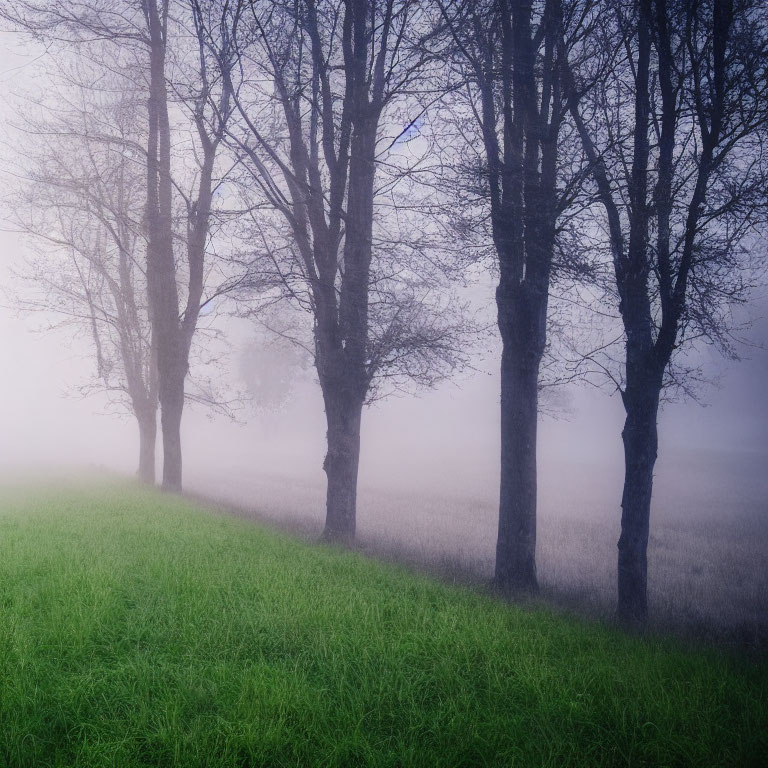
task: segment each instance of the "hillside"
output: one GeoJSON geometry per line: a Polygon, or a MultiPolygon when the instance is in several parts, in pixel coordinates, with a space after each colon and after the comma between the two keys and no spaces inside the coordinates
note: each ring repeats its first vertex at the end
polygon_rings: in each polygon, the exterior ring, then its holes
{"type": "Polygon", "coordinates": [[[689,650],[670,641],[633,639],[596,624],[566,619],[545,611],[519,608],[347,552],[308,544],[247,521],[216,515],[189,502],[125,484],[106,483],[87,489],[70,485],[31,492],[4,491],[0,508],[0,766],[190,766],[645,765],[758,765],[768,750],[768,670],[764,664],[708,650],[689,650]]]}

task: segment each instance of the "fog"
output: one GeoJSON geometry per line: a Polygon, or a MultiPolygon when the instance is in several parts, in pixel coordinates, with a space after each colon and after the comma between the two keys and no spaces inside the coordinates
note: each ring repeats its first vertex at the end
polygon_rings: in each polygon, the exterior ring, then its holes
{"type": "MultiPolygon", "coordinates": [[[[23,257],[25,244],[12,232],[0,233],[0,282],[6,290],[0,302],[0,336],[5,364],[0,389],[0,465],[5,475],[30,469],[71,468],[96,465],[128,473],[135,469],[136,431],[131,419],[114,417],[102,395],[79,396],[77,391],[94,367],[87,338],[73,339],[69,330],[38,332],[51,318],[20,316],[9,306],[18,287],[10,276],[23,257]]],[[[473,363],[480,369],[415,396],[395,396],[374,405],[364,415],[360,487],[394,489],[492,501],[498,493],[498,343],[473,363]]],[[[753,346],[741,347],[742,363],[726,365],[715,353],[707,352],[706,370],[720,382],[702,391],[705,406],[690,402],[669,404],[661,414],[656,509],[714,486],[726,497],[748,493],[752,481],[761,494],[768,449],[768,406],[763,390],[768,370],[766,299],[757,295],[751,314],[756,320],[746,336],[753,346]]],[[[297,369],[289,398],[277,409],[246,407],[239,414],[240,423],[211,417],[197,408],[188,408],[183,425],[185,471],[188,482],[207,476],[273,474],[321,484],[325,423],[319,390],[311,372],[297,369]]],[[[570,385],[557,398],[565,403],[553,417],[542,416],[539,448],[541,494],[618,506],[622,461],[620,434],[624,411],[615,393],[570,385]]],[[[40,51],[11,33],[0,31],[0,81],[7,93],[24,92],[25,80],[40,51]]],[[[227,320],[234,345],[221,375],[235,386],[243,385],[242,354],[257,333],[247,322],[227,320]]],[[[494,301],[491,284],[475,292],[478,303],[494,301]]],[[[12,119],[10,98],[0,112],[5,121],[12,119]]],[[[13,185],[13,178],[3,170],[6,185],[13,185]]]]}
{"type": "MultiPolygon", "coordinates": [[[[6,363],[0,383],[0,422],[4,428],[0,459],[4,475],[33,470],[58,470],[97,466],[131,474],[135,469],[137,437],[132,419],[114,412],[102,394],[79,395],[78,389],[90,376],[94,365],[87,337],[72,338],[71,329],[42,330],[53,318],[21,315],[5,302],[0,314],[0,338],[6,363]]],[[[498,493],[498,377],[493,348],[475,361],[479,370],[462,373],[435,388],[412,395],[399,394],[373,404],[364,414],[360,487],[492,501],[498,493]]],[[[759,316],[748,333],[752,346],[743,346],[741,362],[727,363],[709,352],[707,368],[715,381],[701,392],[703,405],[692,401],[666,404],[661,415],[655,510],[697,499],[710,500],[713,488],[721,499],[734,498],[733,509],[721,508],[722,515],[738,514],[737,500],[745,495],[760,498],[765,488],[764,468],[768,457],[768,408],[764,394],[768,353],[762,345],[768,324],[759,316]]],[[[289,396],[281,404],[244,403],[234,421],[192,405],[186,410],[183,428],[185,475],[190,485],[204,485],[206,478],[243,478],[249,475],[274,475],[322,485],[325,447],[325,423],[321,396],[312,370],[296,366],[289,396]]],[[[623,464],[620,434],[624,415],[618,395],[583,385],[562,386],[553,414],[542,415],[539,445],[540,488],[543,498],[570,498],[580,509],[611,504],[618,510],[623,464]]],[[[245,320],[221,320],[230,331],[232,347],[219,374],[234,388],[245,386],[242,355],[263,332],[245,320]]],[[[23,254],[24,244],[11,232],[1,235],[3,285],[19,290],[11,274],[23,254]]]]}
{"type": "MultiPolygon", "coordinates": [[[[376,403],[364,411],[360,476],[360,528],[362,541],[407,554],[408,559],[450,563],[460,570],[487,576],[491,569],[499,478],[499,344],[494,340],[482,354],[472,354],[474,368],[419,394],[399,394],[376,403]]],[[[766,296],[756,296],[741,362],[726,363],[713,352],[702,351],[704,370],[713,381],[701,394],[704,405],[690,401],[666,404],[662,412],[653,506],[654,524],[700,520],[704,537],[725,540],[746,521],[754,556],[765,564],[763,524],[768,518],[768,404],[764,395],[768,371],[766,296]]],[[[19,315],[13,308],[13,293],[23,289],[11,274],[21,267],[26,245],[13,231],[0,234],[0,283],[7,291],[0,303],[0,345],[4,362],[0,385],[0,474],[6,482],[41,475],[77,474],[95,468],[132,475],[136,468],[138,440],[134,419],[114,413],[103,394],[80,395],[78,389],[94,371],[87,333],[74,338],[70,328],[42,331],[55,317],[19,315]]],[[[322,523],[324,490],[325,420],[320,392],[312,368],[293,367],[289,392],[281,403],[245,402],[233,421],[190,404],[183,420],[184,481],[187,489],[264,517],[316,532],[322,523]]],[[[567,591],[566,584],[595,592],[606,605],[613,589],[623,467],[621,432],[624,413],[619,397],[608,390],[573,384],[559,390],[554,413],[542,415],[539,438],[540,566],[543,585],[567,591]],[[586,580],[581,572],[600,560],[601,568],[586,580]]],[[[217,375],[231,389],[247,387],[244,361],[250,347],[264,337],[254,324],[222,315],[219,321],[232,346],[217,375]]],[[[26,55],[6,34],[0,38],[0,79],[6,88],[22,83],[26,55]]],[[[754,581],[744,593],[749,616],[761,614],[760,584],[754,581]]],[[[688,589],[686,604],[693,604],[696,590],[671,577],[656,597],[688,589]]],[[[727,612],[739,587],[740,573],[710,612],[727,612]]],[[[473,295],[478,306],[490,306],[494,298],[491,282],[474,287],[473,295]]],[[[725,543],[719,552],[693,550],[692,558],[728,558],[725,543]]],[[[669,567],[681,573],[682,554],[676,550],[669,567]]],[[[652,570],[652,579],[666,578],[663,566],[652,570]]],[[[258,374],[269,383],[269,369],[258,374]]]]}

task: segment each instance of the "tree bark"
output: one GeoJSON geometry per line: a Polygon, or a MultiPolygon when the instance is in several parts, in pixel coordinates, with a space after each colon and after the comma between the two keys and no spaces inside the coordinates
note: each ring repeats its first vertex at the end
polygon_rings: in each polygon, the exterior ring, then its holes
{"type": "Polygon", "coordinates": [[[657,424],[660,388],[656,383],[646,384],[641,392],[632,392],[628,381],[628,388],[624,395],[626,418],[622,435],[625,459],[625,475],[622,498],[621,534],[618,544],[618,590],[617,619],[629,629],[641,630],[646,626],[648,614],[647,583],[647,558],[654,465],[656,460],[658,443],[657,424]]]}
{"type": "Polygon", "coordinates": [[[156,413],[153,409],[151,415],[136,416],[139,430],[139,459],[138,476],[141,482],[154,486],[156,475],[156,444],[157,430],[156,413]]]}
{"type": "Polygon", "coordinates": [[[163,490],[178,493],[182,491],[182,465],[181,424],[184,402],[184,381],[186,374],[186,369],[167,372],[160,382],[161,422],[163,442],[163,477],[162,484],[163,490]]]}
{"type": "Polygon", "coordinates": [[[171,142],[167,90],[165,76],[167,5],[159,9],[157,0],[146,0],[146,13],[150,42],[150,84],[148,105],[147,202],[147,284],[156,353],[163,442],[163,489],[179,493],[182,479],[180,427],[184,395],[184,379],[187,369],[179,320],[179,305],[173,244],[173,223],[172,214],[173,192],[171,173],[170,146],[171,142]]]}
{"type": "Polygon", "coordinates": [[[347,395],[325,394],[327,426],[327,453],[323,466],[327,476],[326,520],[323,538],[327,540],[342,543],[351,543],[354,539],[356,531],[356,502],[360,447],[360,432],[363,401],[347,395]]]}
{"type": "Polygon", "coordinates": [[[498,4],[499,47],[483,38],[478,43],[485,56],[483,67],[473,62],[480,87],[483,140],[488,161],[492,230],[499,263],[500,279],[496,294],[498,324],[502,342],[501,383],[501,468],[499,517],[495,575],[496,587],[506,594],[537,591],[535,556],[537,483],[536,455],[539,369],[546,342],[546,318],[557,218],[557,139],[562,118],[559,66],[555,61],[555,44],[561,16],[558,2],[547,3],[544,39],[538,39],[532,28],[532,4],[521,0],[505,0],[498,4]],[[540,66],[537,70],[541,42],[545,42],[540,66]],[[503,144],[498,131],[500,119],[503,130],[503,144]],[[498,104],[498,85],[502,99],[498,104]]]}
{"type": "MultiPolygon", "coordinates": [[[[354,87],[353,128],[349,161],[348,201],[343,257],[344,269],[338,301],[338,327],[319,330],[318,345],[325,348],[325,359],[333,361],[322,385],[327,419],[327,453],[324,463],[327,480],[326,522],[323,538],[342,543],[352,543],[356,532],[356,504],[362,410],[370,382],[367,370],[368,322],[374,200],[375,162],[377,119],[371,119],[364,73],[366,45],[356,48],[358,68],[354,87]]],[[[355,24],[362,41],[365,31],[365,3],[356,6],[355,24]]]]}
{"type": "Polygon", "coordinates": [[[499,307],[499,324],[503,343],[501,369],[501,466],[498,534],[496,554],[495,581],[497,588],[507,595],[525,591],[534,592],[538,589],[535,558],[536,540],[537,471],[536,452],[538,416],[538,384],[540,355],[537,351],[541,345],[537,338],[537,323],[523,322],[525,298],[519,295],[514,303],[504,300],[501,289],[496,294],[499,307]]]}

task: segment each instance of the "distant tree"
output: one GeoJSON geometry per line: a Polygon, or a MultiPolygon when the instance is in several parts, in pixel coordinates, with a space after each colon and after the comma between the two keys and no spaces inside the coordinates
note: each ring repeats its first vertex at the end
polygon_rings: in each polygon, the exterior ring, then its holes
{"type": "Polygon", "coordinates": [[[619,386],[626,414],[623,432],[625,467],[618,563],[618,616],[625,624],[641,628],[647,621],[647,558],[653,473],[657,455],[657,421],[660,398],[666,387],[688,388],[692,380],[680,354],[693,342],[711,342],[729,350],[732,304],[744,300],[748,279],[750,237],[766,217],[768,114],[768,7],[759,0],[610,0],[601,4],[602,32],[590,41],[596,55],[565,71],[569,107],[590,166],[595,199],[603,214],[592,222],[607,232],[613,263],[614,290],[623,327],[623,371],[614,367],[609,344],[587,357],[609,372],[619,386]],[[604,74],[595,88],[595,69],[604,74]]]}
{"type": "Polygon", "coordinates": [[[221,179],[216,177],[216,161],[231,113],[229,89],[224,86],[229,69],[234,63],[233,51],[223,26],[209,25],[223,32],[219,36],[203,38],[204,24],[218,11],[215,1],[204,3],[194,1],[177,3],[187,29],[177,30],[179,39],[184,34],[192,34],[194,62],[185,85],[175,88],[182,105],[189,108],[196,136],[190,150],[197,162],[192,193],[183,196],[186,209],[186,297],[180,307],[178,285],[179,277],[174,246],[174,187],[179,190],[172,174],[172,142],[166,62],[170,51],[169,32],[180,21],[172,18],[169,1],[140,0],[146,24],[145,37],[149,54],[149,75],[146,220],[148,233],[147,270],[150,304],[157,354],[164,453],[163,488],[180,492],[182,483],[181,423],[191,343],[197,326],[205,284],[206,251],[209,243],[214,194],[221,179]],[[212,69],[212,56],[218,68],[212,69]]]}
{"type": "MultiPolygon", "coordinates": [[[[135,0],[117,5],[109,0],[9,0],[0,13],[20,28],[47,40],[62,41],[103,69],[119,74],[145,93],[147,131],[142,149],[145,159],[145,217],[148,296],[157,366],[163,440],[163,488],[179,491],[182,483],[181,424],[191,345],[202,306],[228,289],[225,283],[204,296],[208,273],[206,257],[210,244],[214,196],[227,171],[217,164],[227,121],[231,114],[228,90],[224,89],[221,72],[232,55],[228,36],[201,38],[203,14],[209,20],[220,6],[212,0],[202,3],[183,0],[135,0]],[[181,232],[177,213],[179,202],[183,208],[181,232]],[[210,69],[215,56],[217,75],[210,69]]],[[[222,25],[210,25],[223,32],[222,25]]]]}
{"type": "MultiPolygon", "coordinates": [[[[238,52],[237,66],[222,69],[238,116],[230,125],[229,141],[239,154],[244,172],[241,183],[251,201],[251,253],[262,283],[272,284],[263,301],[289,299],[310,314],[313,328],[308,347],[313,357],[325,404],[328,450],[323,466],[328,480],[325,538],[347,542],[355,536],[361,417],[366,402],[407,381],[432,384],[463,359],[458,344],[463,329],[444,283],[424,253],[430,249],[423,232],[417,235],[408,204],[400,205],[395,190],[406,171],[398,139],[407,129],[411,119],[402,116],[418,106],[409,95],[427,62],[419,39],[430,32],[420,3],[410,0],[300,0],[296,2],[241,1],[230,3],[228,32],[238,52]]],[[[221,31],[211,28],[213,38],[221,31]]]]}
{"type": "Polygon", "coordinates": [[[240,359],[240,372],[251,396],[255,407],[259,413],[276,413],[282,411],[292,398],[297,383],[305,379],[309,360],[306,354],[302,354],[302,350],[293,343],[278,336],[266,335],[258,335],[243,349],[240,359]]]}
{"type": "Polygon", "coordinates": [[[90,335],[96,365],[96,388],[105,391],[116,405],[127,408],[137,421],[139,432],[139,478],[154,484],[157,423],[157,377],[148,311],[144,259],[146,245],[143,234],[144,182],[144,157],[126,148],[137,143],[141,134],[137,124],[137,94],[126,90],[109,90],[103,80],[99,90],[70,87],[70,99],[60,99],[56,109],[44,110],[46,116],[23,121],[24,140],[16,146],[17,173],[25,179],[20,189],[14,188],[12,205],[7,205],[11,225],[30,237],[31,244],[40,247],[37,256],[29,258],[20,275],[28,286],[16,301],[21,310],[51,313],[90,335]]]}

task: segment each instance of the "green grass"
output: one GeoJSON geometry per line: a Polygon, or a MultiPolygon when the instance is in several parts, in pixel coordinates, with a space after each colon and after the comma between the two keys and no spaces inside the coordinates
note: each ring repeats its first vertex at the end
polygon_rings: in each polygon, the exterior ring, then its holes
{"type": "Polygon", "coordinates": [[[189,503],[124,484],[87,490],[40,491],[26,500],[6,494],[0,508],[0,766],[361,766],[602,766],[747,766],[764,764],[768,750],[767,666],[709,651],[688,651],[669,642],[632,639],[601,627],[515,607],[346,552],[311,546],[240,520],[212,515],[189,503]]]}

